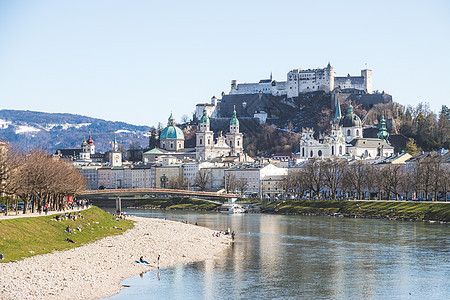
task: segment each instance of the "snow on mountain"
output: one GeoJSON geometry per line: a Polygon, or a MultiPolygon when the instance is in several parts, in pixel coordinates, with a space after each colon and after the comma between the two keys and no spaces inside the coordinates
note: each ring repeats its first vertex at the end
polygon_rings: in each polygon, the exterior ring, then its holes
{"type": "Polygon", "coordinates": [[[13,124],[12,123],[11,121],[7,121],[2,119],[0,119],[0,129],[5,129],[9,127],[9,125],[13,124]]]}
{"type": "Polygon", "coordinates": [[[116,129],[115,134],[126,133],[131,133],[131,131],[127,130],[117,130],[116,129]]]}
{"type": "Polygon", "coordinates": [[[36,128],[32,126],[19,126],[21,125],[15,127],[17,128],[13,131],[17,134],[22,134],[26,133],[37,132],[41,131],[41,129],[36,128]]]}

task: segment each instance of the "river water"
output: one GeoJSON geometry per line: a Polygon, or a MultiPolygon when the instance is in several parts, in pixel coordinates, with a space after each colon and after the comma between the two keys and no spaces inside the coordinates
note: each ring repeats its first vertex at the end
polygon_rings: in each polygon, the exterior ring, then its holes
{"type": "Polygon", "coordinates": [[[229,215],[217,213],[202,213],[190,212],[127,210],[129,214],[155,218],[165,218],[178,221],[185,220],[216,230],[230,228],[237,233],[236,240],[223,257],[210,261],[204,261],[152,271],[124,280],[121,284],[131,286],[109,299],[297,299],[450,299],[450,226],[413,222],[309,216],[294,216],[259,214],[229,215]]]}

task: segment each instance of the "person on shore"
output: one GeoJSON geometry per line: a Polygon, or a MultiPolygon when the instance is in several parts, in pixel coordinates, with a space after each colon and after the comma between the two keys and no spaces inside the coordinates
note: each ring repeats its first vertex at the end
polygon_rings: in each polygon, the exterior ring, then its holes
{"type": "Polygon", "coordinates": [[[159,270],[160,267],[160,255],[158,255],[157,260],[157,266],[159,270]]]}
{"type": "Polygon", "coordinates": [[[66,238],[65,241],[71,243],[75,243],[73,240],[66,238]]]}
{"type": "Polygon", "coordinates": [[[231,234],[232,240],[236,239],[235,238],[235,234],[234,230],[231,234]]]}
{"type": "Polygon", "coordinates": [[[0,254],[0,260],[3,260],[4,259],[4,255],[2,254],[0,254]]]}
{"type": "Polygon", "coordinates": [[[145,260],[143,258],[143,256],[142,256],[139,258],[139,262],[145,264],[150,264],[145,260]]]}

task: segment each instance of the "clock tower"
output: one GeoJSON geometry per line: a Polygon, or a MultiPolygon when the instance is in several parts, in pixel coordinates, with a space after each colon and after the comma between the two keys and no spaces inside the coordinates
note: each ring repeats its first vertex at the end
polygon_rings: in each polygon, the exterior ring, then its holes
{"type": "Polygon", "coordinates": [[[120,150],[119,149],[118,144],[116,138],[115,138],[111,145],[111,150],[109,154],[109,160],[110,166],[114,167],[118,167],[122,166],[122,154],[120,150]]]}

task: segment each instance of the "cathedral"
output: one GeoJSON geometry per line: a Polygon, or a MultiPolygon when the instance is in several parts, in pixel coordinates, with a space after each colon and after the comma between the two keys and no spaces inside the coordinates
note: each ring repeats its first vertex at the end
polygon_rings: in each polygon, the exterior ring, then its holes
{"type": "Polygon", "coordinates": [[[214,132],[210,130],[210,119],[208,116],[206,108],[204,108],[202,117],[200,118],[196,134],[196,144],[195,148],[184,148],[184,144],[185,138],[182,130],[176,126],[172,113],[169,118],[167,126],[162,131],[159,139],[160,148],[155,148],[143,154],[144,158],[149,162],[155,162],[160,156],[169,155],[182,159],[188,158],[200,161],[204,161],[227,157],[235,157],[240,158],[243,154],[243,135],[239,130],[239,121],[235,109],[230,121],[229,132],[224,137],[221,132],[215,141],[214,136],[214,132]]]}

